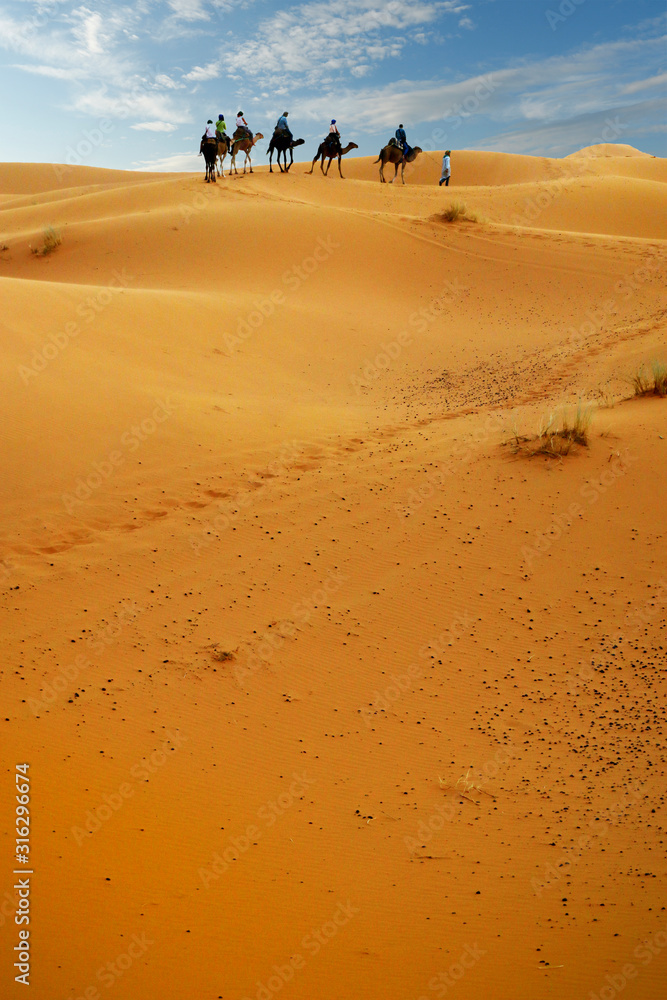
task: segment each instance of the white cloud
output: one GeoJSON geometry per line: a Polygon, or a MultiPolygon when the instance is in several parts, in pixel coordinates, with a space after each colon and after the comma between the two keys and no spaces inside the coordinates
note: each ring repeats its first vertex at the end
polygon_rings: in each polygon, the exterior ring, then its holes
{"type": "Polygon", "coordinates": [[[187,108],[174,103],[170,95],[151,88],[138,82],[134,88],[126,90],[106,87],[88,88],[74,99],[73,106],[75,110],[91,116],[124,119],[132,118],[141,121],[160,121],[181,124],[191,120],[191,116],[187,108]]]}
{"type": "Polygon", "coordinates": [[[232,49],[226,56],[225,64],[231,72],[285,83],[285,77],[297,76],[310,86],[324,79],[340,76],[345,71],[351,72],[369,59],[380,60],[399,57],[408,40],[406,33],[412,28],[420,28],[424,37],[424,26],[433,24],[442,13],[461,13],[470,5],[436,0],[393,0],[383,3],[378,0],[314,0],[307,3],[277,11],[260,25],[255,37],[232,49]]]}
{"type": "Polygon", "coordinates": [[[156,86],[166,89],[180,89],[184,85],[174,80],[166,74],[159,73],[154,77],[154,82],[156,86]]]}
{"type": "Polygon", "coordinates": [[[203,171],[203,159],[194,154],[177,154],[152,160],[141,160],[133,163],[133,168],[139,171],[152,172],[184,172],[203,171]]]}
{"type": "Polygon", "coordinates": [[[69,80],[78,80],[87,75],[84,70],[73,68],[63,68],[41,65],[14,64],[11,68],[38,75],[49,77],[56,79],[69,80]]]}
{"type": "Polygon", "coordinates": [[[178,127],[170,123],[158,121],[153,121],[151,122],[144,122],[131,125],[130,128],[139,131],[167,132],[173,132],[178,127]]]}
{"type": "Polygon", "coordinates": [[[451,83],[440,80],[422,81],[399,80],[386,85],[354,89],[328,86],[316,96],[308,97],[299,102],[299,115],[314,120],[322,120],[332,106],[347,129],[356,128],[373,134],[392,125],[397,117],[411,123],[442,123],[450,133],[477,117],[499,122],[558,122],[597,112],[612,113],[632,104],[631,98],[624,96],[628,75],[662,57],[664,39],[651,38],[630,40],[593,46],[573,54],[515,66],[451,83]]]}
{"type": "Polygon", "coordinates": [[[621,93],[626,94],[636,93],[652,87],[667,85],[667,73],[662,73],[648,79],[635,81],[621,88],[621,93]]]}
{"type": "Polygon", "coordinates": [[[649,101],[623,108],[617,113],[598,112],[525,129],[515,129],[486,137],[481,141],[471,144],[468,148],[546,156],[559,157],[584,147],[605,143],[627,143],[630,136],[659,131],[655,125],[646,124],[647,119],[654,119],[659,110],[657,101],[649,101]]]}
{"type": "Polygon", "coordinates": [[[168,6],[177,18],[188,21],[205,20],[209,20],[210,15],[203,7],[202,0],[168,0],[168,6]]]}
{"type": "Polygon", "coordinates": [[[93,12],[83,7],[73,13],[81,17],[81,21],[80,25],[74,28],[74,36],[84,47],[83,51],[87,54],[92,55],[98,55],[103,53],[104,49],[99,37],[102,30],[102,20],[101,15],[97,12],[93,12]]]}
{"type": "Polygon", "coordinates": [[[221,75],[221,65],[220,61],[214,61],[204,66],[195,66],[191,71],[184,75],[184,79],[195,82],[202,82],[217,78],[221,75]]]}

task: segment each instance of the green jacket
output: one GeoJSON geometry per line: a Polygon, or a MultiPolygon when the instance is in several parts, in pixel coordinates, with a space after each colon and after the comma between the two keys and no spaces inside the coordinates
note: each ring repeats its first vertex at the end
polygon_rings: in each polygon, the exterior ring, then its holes
{"type": "Polygon", "coordinates": [[[226,133],[226,124],[224,120],[218,120],[216,124],[216,132],[222,134],[226,133]]]}

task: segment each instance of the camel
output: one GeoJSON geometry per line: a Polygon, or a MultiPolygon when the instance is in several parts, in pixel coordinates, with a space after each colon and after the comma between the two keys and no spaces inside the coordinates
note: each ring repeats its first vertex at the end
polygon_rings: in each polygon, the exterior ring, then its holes
{"type": "Polygon", "coordinates": [[[277,163],[282,173],[283,168],[280,162],[280,155],[283,154],[285,167],[284,172],[288,172],[290,167],[293,163],[293,149],[297,146],[304,144],[305,140],[301,139],[293,140],[289,140],[284,133],[274,133],[267,150],[269,157],[270,172],[272,172],[272,157],[275,150],[277,157],[277,163]],[[286,156],[288,149],[290,153],[290,163],[288,167],[286,156]]]}
{"type": "Polygon", "coordinates": [[[413,162],[422,150],[420,147],[416,146],[410,149],[410,152],[405,156],[401,148],[396,145],[390,144],[381,149],[378,159],[374,163],[380,162],[380,170],[379,168],[381,182],[385,182],[383,170],[386,163],[392,163],[395,167],[395,176],[388,182],[391,183],[396,179],[399,164],[401,168],[401,175],[402,183],[405,184],[404,175],[404,170],[405,164],[413,162]]]}
{"type": "Polygon", "coordinates": [[[312,162],[311,169],[307,173],[312,174],[315,162],[321,158],[320,166],[323,174],[327,175],[332,160],[337,157],[340,177],[344,180],[341,169],[341,157],[347,153],[352,149],[357,149],[358,145],[353,142],[348,143],[345,147],[341,149],[339,144],[329,143],[326,139],[320,144],[316,155],[312,162]],[[326,171],[323,166],[325,157],[329,160],[326,171]]]}
{"type": "Polygon", "coordinates": [[[218,138],[217,147],[217,156],[216,165],[217,163],[218,176],[224,177],[224,160],[227,154],[231,153],[232,141],[226,134],[223,139],[218,138]]]}
{"type": "Polygon", "coordinates": [[[238,173],[236,166],[236,157],[239,152],[244,152],[246,157],[244,164],[243,173],[246,174],[246,165],[249,164],[250,168],[249,172],[253,173],[250,152],[254,146],[259,140],[264,138],[263,133],[257,133],[251,138],[241,138],[233,140],[231,152],[231,163],[230,172],[238,173]]]}
{"type": "Polygon", "coordinates": [[[216,172],[217,142],[213,139],[209,140],[202,138],[200,145],[200,153],[204,156],[206,167],[205,179],[207,183],[211,182],[216,182],[216,172]]]}

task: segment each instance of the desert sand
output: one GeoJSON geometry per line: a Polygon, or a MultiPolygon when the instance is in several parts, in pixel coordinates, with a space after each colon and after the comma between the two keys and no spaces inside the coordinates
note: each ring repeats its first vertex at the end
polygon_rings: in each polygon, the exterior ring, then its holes
{"type": "Polygon", "coordinates": [[[441,154],[423,154],[402,184],[380,185],[373,158],[343,158],[344,180],[297,162],[287,176],[261,168],[207,185],[199,174],[157,174],[25,164],[0,165],[0,286],[4,303],[0,568],[3,783],[0,930],[4,997],[23,996],[11,967],[16,955],[15,764],[30,764],[30,995],[36,1000],[185,1000],[380,1000],[659,997],[667,987],[667,910],[665,906],[665,732],[667,401],[633,397],[629,381],[640,365],[667,358],[665,284],[667,162],[625,147],[595,147],[561,160],[454,150],[450,188],[438,188],[441,154]],[[561,458],[515,454],[510,441],[580,401],[595,407],[588,444],[561,458]],[[440,212],[457,199],[477,221],[443,222],[440,212]],[[62,236],[54,253],[36,254],[48,225],[62,236]]]}

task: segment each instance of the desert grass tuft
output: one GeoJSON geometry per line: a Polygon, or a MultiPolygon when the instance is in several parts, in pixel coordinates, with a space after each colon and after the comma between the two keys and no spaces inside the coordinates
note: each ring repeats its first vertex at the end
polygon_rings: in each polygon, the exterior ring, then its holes
{"type": "Polygon", "coordinates": [[[664,363],[654,359],[650,364],[650,371],[642,364],[630,378],[630,384],[636,397],[651,395],[667,396],[667,368],[664,363]]]}
{"type": "Polygon", "coordinates": [[[543,419],[536,435],[522,435],[514,428],[509,443],[514,453],[532,457],[538,455],[561,458],[569,454],[574,446],[587,446],[594,408],[580,401],[574,413],[569,416],[564,410],[560,413],[553,411],[543,419]]]}
{"type": "Polygon", "coordinates": [[[667,368],[662,362],[654,361],[651,364],[653,380],[653,393],[660,396],[667,396],[667,368]]]}
{"type": "Polygon", "coordinates": [[[235,654],[231,651],[216,650],[211,654],[216,661],[221,662],[231,661],[235,660],[235,654]]]}
{"type": "Polygon", "coordinates": [[[53,227],[50,226],[44,229],[42,245],[36,248],[30,247],[31,253],[42,256],[52,253],[62,242],[62,238],[60,232],[53,227]]]}
{"type": "Polygon", "coordinates": [[[437,218],[449,223],[459,220],[473,222],[478,222],[477,215],[468,211],[465,202],[454,201],[448,207],[438,214],[437,218]]]}

